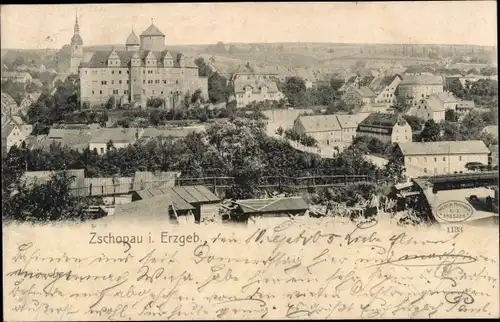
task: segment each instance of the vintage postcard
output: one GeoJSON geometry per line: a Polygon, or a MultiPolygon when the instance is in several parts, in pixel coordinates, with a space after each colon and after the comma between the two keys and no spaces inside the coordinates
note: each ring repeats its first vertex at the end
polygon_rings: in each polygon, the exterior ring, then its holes
{"type": "Polygon", "coordinates": [[[397,2],[289,3],[169,3],[6,5],[1,6],[1,61],[3,312],[5,321],[81,321],[277,319],[387,319],[500,317],[499,268],[498,74],[496,1],[397,2]]]}

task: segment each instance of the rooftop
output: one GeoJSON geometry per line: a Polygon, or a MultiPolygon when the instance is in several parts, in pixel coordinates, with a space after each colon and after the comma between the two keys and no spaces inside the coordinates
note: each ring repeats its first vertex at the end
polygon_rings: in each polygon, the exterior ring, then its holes
{"type": "Polygon", "coordinates": [[[164,36],[162,37],[166,36],[152,23],[146,30],[141,33],[141,37],[148,36],[164,36]]]}
{"type": "Polygon", "coordinates": [[[340,131],[341,127],[336,115],[317,115],[313,116],[302,116],[298,117],[297,121],[301,123],[304,128],[306,132],[310,133],[317,132],[340,131]]]}
{"type": "Polygon", "coordinates": [[[403,155],[407,156],[416,155],[433,155],[456,154],[487,154],[490,152],[482,140],[476,140],[474,141],[450,141],[428,142],[416,142],[398,143],[403,155]]]}
{"type": "Polygon", "coordinates": [[[107,143],[111,140],[114,143],[131,143],[135,141],[138,137],[140,138],[144,130],[139,128],[108,128],[104,129],[100,129],[94,132],[91,139],[89,143],[107,143]]]}
{"type": "Polygon", "coordinates": [[[248,80],[242,80],[236,79],[234,85],[235,89],[235,93],[241,93],[245,92],[245,88],[249,87],[251,88],[253,92],[258,92],[263,87],[267,87],[269,93],[274,93],[278,92],[278,90],[276,82],[267,80],[258,80],[254,81],[248,80]]]}
{"type": "Polygon", "coordinates": [[[341,128],[356,128],[359,124],[360,123],[370,115],[370,113],[358,113],[356,114],[338,114],[336,115],[341,128]]]}
{"type": "Polygon", "coordinates": [[[369,98],[376,97],[376,95],[370,88],[366,86],[363,86],[358,89],[356,89],[359,94],[363,97],[365,98],[369,98]]]}
{"type": "Polygon", "coordinates": [[[431,75],[404,75],[400,84],[401,85],[442,85],[443,83],[443,79],[441,76],[431,75]]]}
{"type": "Polygon", "coordinates": [[[156,128],[150,127],[145,129],[143,134],[140,138],[153,138],[162,136],[166,137],[183,138],[194,132],[197,133],[204,131],[204,128],[200,127],[190,127],[168,128],[156,128]]]}
{"type": "Polygon", "coordinates": [[[393,114],[383,113],[371,113],[370,115],[363,120],[360,124],[360,125],[365,126],[370,126],[386,128],[390,128],[392,129],[397,123],[403,124],[407,123],[405,120],[397,115],[393,114]]]}
{"type": "Polygon", "coordinates": [[[238,200],[236,202],[241,212],[245,214],[252,214],[275,213],[293,212],[300,211],[305,211],[309,209],[309,204],[301,197],[290,197],[286,198],[257,199],[238,200]]]}
{"type": "Polygon", "coordinates": [[[402,78],[398,75],[394,75],[396,76],[384,76],[375,78],[370,84],[369,86],[375,93],[379,93],[381,92],[394,81],[395,78],[402,78]]]}
{"type": "MultiPolygon", "coordinates": [[[[98,51],[94,52],[92,56],[88,62],[82,62],[81,67],[92,68],[108,68],[108,58],[114,51],[118,56],[120,60],[120,66],[118,67],[126,68],[130,67],[132,58],[134,55],[138,55],[141,62],[141,66],[145,66],[145,60],[148,54],[152,53],[156,59],[156,67],[164,67],[163,63],[165,58],[173,60],[173,67],[180,67],[180,61],[181,53],[168,51],[169,50],[160,51],[156,51],[142,50],[137,52],[131,51],[105,50],[107,51],[98,51]]],[[[186,61],[186,67],[198,68],[192,61],[186,61]]]]}

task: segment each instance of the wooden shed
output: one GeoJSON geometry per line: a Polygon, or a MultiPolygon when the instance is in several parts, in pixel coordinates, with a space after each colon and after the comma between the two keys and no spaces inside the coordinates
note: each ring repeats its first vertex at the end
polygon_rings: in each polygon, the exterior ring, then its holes
{"type": "MultiPolygon", "coordinates": [[[[164,196],[171,199],[180,205],[182,201],[183,205],[189,204],[192,208],[196,223],[205,220],[217,220],[220,204],[220,199],[204,186],[199,185],[197,186],[181,186],[156,189],[146,189],[133,192],[132,198],[133,202],[142,201],[154,200],[160,196],[164,196]]],[[[177,204],[173,205],[177,210],[177,204]]],[[[182,210],[179,214],[182,215],[182,210]]]]}
{"type": "Polygon", "coordinates": [[[296,197],[260,199],[256,199],[238,200],[234,202],[235,206],[231,213],[231,220],[239,222],[247,222],[249,217],[286,217],[291,215],[294,216],[303,216],[309,208],[309,205],[302,197],[298,196],[296,197]]]}

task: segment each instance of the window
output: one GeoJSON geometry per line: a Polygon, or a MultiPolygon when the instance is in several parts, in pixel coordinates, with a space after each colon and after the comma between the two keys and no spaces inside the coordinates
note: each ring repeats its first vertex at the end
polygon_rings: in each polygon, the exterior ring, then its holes
{"type": "Polygon", "coordinates": [[[163,91],[161,91],[162,96],[163,95],[163,91]]]}
{"type": "Polygon", "coordinates": [[[163,80],[163,83],[166,84],[168,82],[165,80],[163,80]]]}
{"type": "Polygon", "coordinates": [[[180,81],[176,80],[176,84],[179,84],[179,82],[180,81]]]}
{"type": "Polygon", "coordinates": [[[434,162],[437,162],[437,158],[435,156],[434,158],[434,162]]]}
{"type": "Polygon", "coordinates": [[[112,74],[114,74],[114,70],[112,70],[112,74]]]}
{"type": "Polygon", "coordinates": [[[152,94],[154,95],[155,94],[155,90],[152,90],[152,94]]]}
{"type": "Polygon", "coordinates": [[[127,74],[129,74],[129,70],[127,70],[127,74]]]}
{"type": "Polygon", "coordinates": [[[145,82],[147,81],[143,80],[143,84],[147,83],[145,82]]]}
{"type": "Polygon", "coordinates": [[[462,156],[459,156],[459,161],[462,161],[462,156]]]}
{"type": "Polygon", "coordinates": [[[129,84],[129,80],[128,81],[127,79],[126,84],[129,84]]]}
{"type": "Polygon", "coordinates": [[[446,161],[446,157],[443,157],[443,161],[446,161]]]}
{"type": "Polygon", "coordinates": [[[113,90],[113,94],[118,94],[118,90],[113,90]]]}
{"type": "Polygon", "coordinates": [[[94,91],[92,91],[92,95],[94,95],[94,91]]]}
{"type": "Polygon", "coordinates": [[[107,83],[107,81],[101,81],[102,86],[103,85],[106,85],[107,83]]]}
{"type": "Polygon", "coordinates": [[[424,173],[427,173],[427,168],[424,168],[424,173]]]}
{"type": "Polygon", "coordinates": [[[143,74],[145,74],[145,70],[143,70],[143,74]]]}
{"type": "Polygon", "coordinates": [[[411,162],[411,157],[410,158],[409,156],[408,161],[411,162]]]}
{"type": "Polygon", "coordinates": [[[119,84],[122,84],[122,80],[119,80],[119,84]]]}
{"type": "Polygon", "coordinates": [[[128,94],[128,91],[126,90],[124,90],[124,94],[128,94]]]}
{"type": "Polygon", "coordinates": [[[87,71],[85,71],[85,74],[87,74],[87,71]]]}
{"type": "Polygon", "coordinates": [[[104,153],[104,148],[100,148],[101,153],[104,153]]]}
{"type": "Polygon", "coordinates": [[[114,84],[114,80],[111,80],[111,84],[114,84]]]}
{"type": "Polygon", "coordinates": [[[119,74],[122,74],[122,71],[120,69],[119,74]]]}
{"type": "Polygon", "coordinates": [[[102,90],[100,90],[100,94],[102,95],[102,90]]]}

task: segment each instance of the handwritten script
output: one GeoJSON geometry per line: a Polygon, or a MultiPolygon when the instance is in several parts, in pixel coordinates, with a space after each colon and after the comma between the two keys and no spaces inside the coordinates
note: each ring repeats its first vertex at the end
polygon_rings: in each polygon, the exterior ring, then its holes
{"type": "Polygon", "coordinates": [[[100,227],[80,226],[60,227],[7,226],[3,228],[4,248],[4,312],[6,320],[62,320],[95,320],[240,319],[284,319],[387,318],[499,317],[498,227],[468,227],[460,234],[448,234],[445,228],[401,228],[391,224],[374,221],[361,224],[342,223],[334,219],[296,220],[283,219],[272,223],[244,227],[225,227],[213,225],[174,226],[164,223],[126,227],[116,226],[100,227]],[[109,236],[113,243],[90,243],[91,236],[109,236]],[[175,243],[183,236],[193,236],[191,242],[175,243]],[[113,239],[111,233],[121,237],[113,239]]]}

